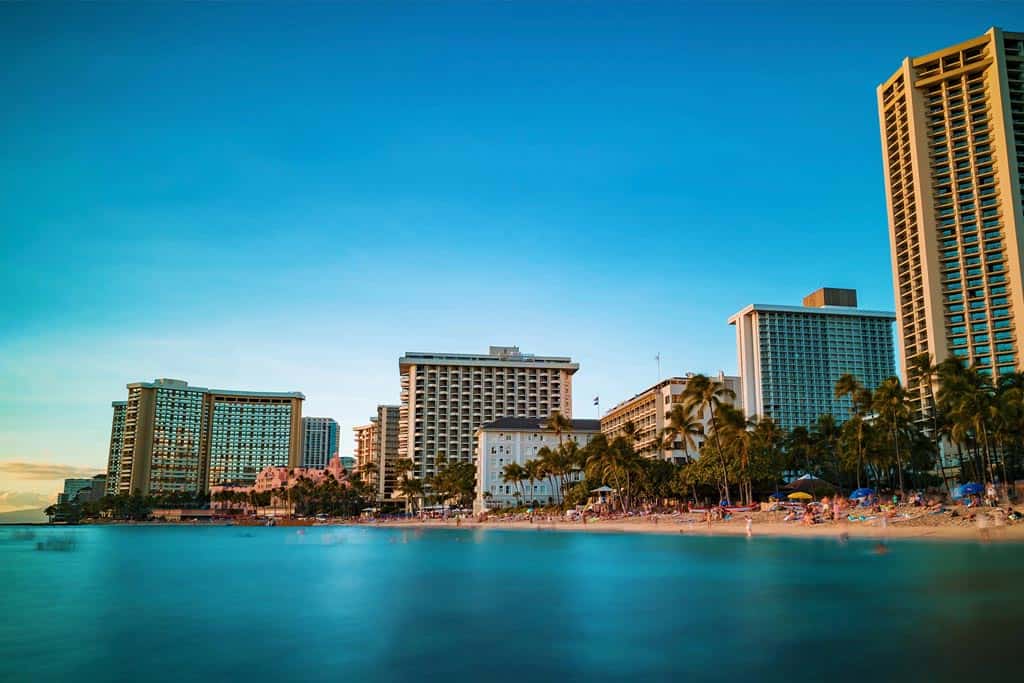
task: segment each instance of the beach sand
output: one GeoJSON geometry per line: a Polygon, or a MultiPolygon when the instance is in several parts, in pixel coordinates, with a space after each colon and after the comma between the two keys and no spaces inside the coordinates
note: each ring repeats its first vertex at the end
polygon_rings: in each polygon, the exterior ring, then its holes
{"type": "MultiPolygon", "coordinates": [[[[806,526],[798,522],[783,522],[783,513],[759,513],[752,513],[752,536],[808,538],[840,538],[843,533],[852,538],[886,540],[914,539],[925,540],[1016,542],[1024,542],[1024,522],[999,526],[989,525],[986,539],[976,524],[964,518],[951,518],[946,515],[935,515],[908,513],[912,517],[891,519],[884,528],[878,519],[861,522],[829,522],[806,526]]],[[[650,533],[696,536],[746,536],[746,517],[740,514],[727,521],[713,521],[709,527],[702,514],[659,515],[656,522],[651,516],[588,520],[586,524],[537,515],[533,521],[496,519],[481,522],[463,519],[460,524],[453,520],[424,520],[365,522],[360,524],[387,527],[448,528],[470,528],[599,532],[650,533]]]]}

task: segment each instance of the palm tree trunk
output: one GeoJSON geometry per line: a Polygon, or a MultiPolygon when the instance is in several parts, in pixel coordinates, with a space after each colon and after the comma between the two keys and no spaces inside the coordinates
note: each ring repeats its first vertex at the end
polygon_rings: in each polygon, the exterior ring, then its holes
{"type": "Polygon", "coordinates": [[[712,427],[714,431],[716,446],[718,451],[719,459],[722,470],[725,494],[724,499],[728,501],[729,495],[729,486],[728,475],[724,456],[724,452],[721,447],[720,439],[717,427],[717,422],[714,409],[709,400],[707,406],[711,414],[712,427]]]}

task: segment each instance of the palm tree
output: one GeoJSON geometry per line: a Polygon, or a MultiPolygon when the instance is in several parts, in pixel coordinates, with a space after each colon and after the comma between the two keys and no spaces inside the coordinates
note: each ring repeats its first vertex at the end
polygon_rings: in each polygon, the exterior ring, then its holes
{"type": "Polygon", "coordinates": [[[540,461],[542,470],[549,483],[554,494],[554,502],[558,502],[556,490],[556,478],[560,476],[561,469],[561,465],[557,451],[553,450],[546,446],[542,446],[538,451],[538,460],[540,461]]]}
{"type": "Polygon", "coordinates": [[[401,496],[405,499],[406,505],[406,511],[409,512],[412,501],[421,498],[424,492],[424,488],[422,480],[412,477],[405,476],[398,480],[396,487],[401,496]]]}
{"type": "Polygon", "coordinates": [[[702,412],[705,408],[709,410],[713,435],[718,452],[723,479],[724,499],[728,500],[729,494],[729,487],[728,474],[718,430],[717,415],[719,407],[727,400],[731,402],[735,400],[735,392],[728,388],[721,382],[713,380],[702,374],[697,374],[689,378],[683,393],[685,405],[691,408],[699,406],[702,412]]]}
{"type": "Polygon", "coordinates": [[[572,426],[571,420],[567,419],[560,411],[556,410],[550,414],[545,423],[545,428],[554,431],[558,439],[560,447],[562,444],[563,433],[571,430],[572,426]]]}
{"type": "Polygon", "coordinates": [[[914,356],[908,359],[907,366],[908,380],[915,382],[917,389],[925,388],[927,400],[926,415],[930,414],[932,421],[931,437],[933,441],[940,472],[947,491],[951,493],[949,482],[945,472],[944,459],[941,452],[938,406],[937,406],[934,386],[939,376],[939,365],[932,363],[930,354],[926,352],[914,356]]]}
{"type": "Polygon", "coordinates": [[[537,501],[535,493],[535,482],[543,480],[545,476],[544,465],[539,459],[532,459],[525,462],[523,466],[526,473],[526,478],[530,481],[529,503],[534,505],[537,501]]]}
{"type": "Polygon", "coordinates": [[[703,437],[704,433],[703,423],[694,412],[693,406],[687,407],[678,403],[673,405],[669,415],[668,424],[664,432],[667,441],[672,444],[681,440],[686,460],[690,459],[691,448],[695,453],[698,449],[698,437],[703,437]]]}
{"type": "Polygon", "coordinates": [[[862,409],[868,403],[865,389],[854,375],[846,373],[837,380],[834,390],[834,395],[837,399],[847,396],[851,399],[850,421],[855,421],[855,426],[857,437],[857,488],[861,488],[861,478],[863,467],[863,437],[864,415],[862,409]]]}
{"type": "Polygon", "coordinates": [[[526,478],[527,474],[523,466],[515,462],[509,462],[502,469],[502,474],[503,482],[522,489],[523,485],[523,480],[526,478]]]}
{"type": "Polygon", "coordinates": [[[837,454],[837,449],[840,436],[840,432],[833,415],[829,414],[823,414],[818,417],[811,434],[811,439],[814,449],[818,451],[819,460],[828,459],[833,466],[840,495],[842,495],[843,491],[837,454]]]}
{"type": "Polygon", "coordinates": [[[897,377],[890,377],[882,382],[875,391],[872,406],[879,418],[889,429],[892,436],[896,461],[899,488],[902,493],[904,489],[903,472],[899,433],[905,429],[910,415],[906,400],[906,393],[897,377]]]}

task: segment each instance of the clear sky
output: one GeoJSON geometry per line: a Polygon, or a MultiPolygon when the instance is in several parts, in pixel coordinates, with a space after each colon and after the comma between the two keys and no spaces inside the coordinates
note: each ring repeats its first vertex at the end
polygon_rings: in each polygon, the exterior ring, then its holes
{"type": "Polygon", "coordinates": [[[352,453],[352,425],[366,422],[377,403],[399,401],[398,358],[405,350],[479,352],[494,344],[577,359],[575,416],[595,417],[594,394],[605,408],[656,381],[659,351],[663,375],[736,370],[734,334],[725,319],[747,303],[794,303],[820,285],[858,288],[862,307],[893,309],[875,88],[901,61],[980,34],[990,26],[1024,30],[1024,2],[775,3],[352,3],[329,5],[34,4],[0,6],[0,303],[0,509],[21,495],[53,493],[61,475],[105,469],[112,401],[125,398],[127,382],[170,376],[208,387],[303,391],[306,415],[336,417],[343,427],[342,453],[352,453]]]}

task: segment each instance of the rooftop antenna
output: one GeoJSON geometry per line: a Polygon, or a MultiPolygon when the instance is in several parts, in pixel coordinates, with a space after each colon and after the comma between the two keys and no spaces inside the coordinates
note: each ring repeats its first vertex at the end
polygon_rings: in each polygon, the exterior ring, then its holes
{"type": "Polygon", "coordinates": [[[661,370],[661,363],[660,352],[658,352],[655,357],[657,363],[658,375],[658,382],[660,382],[662,377],[661,370]]]}

